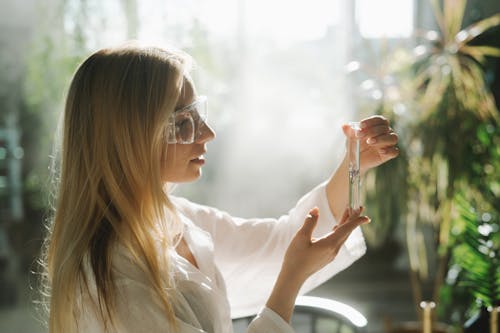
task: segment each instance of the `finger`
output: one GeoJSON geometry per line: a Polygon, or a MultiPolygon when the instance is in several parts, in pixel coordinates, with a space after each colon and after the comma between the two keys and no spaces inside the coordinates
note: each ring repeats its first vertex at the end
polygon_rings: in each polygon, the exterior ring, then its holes
{"type": "Polygon", "coordinates": [[[357,209],[353,209],[347,206],[345,210],[344,209],[343,215],[339,223],[335,225],[332,229],[332,231],[335,231],[339,226],[348,222],[349,220],[357,217],[363,212],[364,208],[365,207],[361,206],[357,209]]]}
{"type": "Polygon", "coordinates": [[[385,157],[386,160],[394,158],[398,156],[400,152],[399,148],[397,146],[394,146],[390,147],[386,147],[382,148],[379,150],[381,154],[385,157]]]}
{"type": "Polygon", "coordinates": [[[350,214],[350,207],[346,207],[346,208],[343,213],[342,217],[339,223],[340,224],[344,223],[349,218],[350,214]]]}
{"type": "Polygon", "coordinates": [[[353,216],[359,216],[360,214],[364,209],[362,206],[356,209],[354,209],[348,206],[349,207],[346,207],[344,211],[341,219],[339,223],[340,224],[347,222],[347,220],[353,216]]]}
{"type": "Polygon", "coordinates": [[[353,230],[359,226],[363,224],[370,223],[371,219],[367,216],[357,216],[357,217],[350,219],[345,223],[341,225],[337,228],[336,233],[341,239],[344,237],[348,237],[353,230]]]}
{"type": "Polygon", "coordinates": [[[370,128],[375,126],[382,125],[389,126],[389,121],[384,117],[379,115],[375,115],[370,117],[363,119],[360,123],[362,130],[370,128]]]}
{"type": "Polygon", "coordinates": [[[343,124],[342,127],[343,132],[346,137],[355,137],[356,135],[356,131],[348,124],[343,124]]]}
{"type": "Polygon", "coordinates": [[[378,136],[369,137],[366,141],[369,145],[374,146],[387,146],[396,145],[398,141],[398,135],[394,132],[388,132],[390,133],[385,133],[378,136]]]}
{"type": "Polygon", "coordinates": [[[360,225],[365,224],[370,222],[370,219],[366,216],[360,216],[353,220],[341,225],[337,225],[332,232],[331,232],[319,239],[318,239],[316,243],[321,246],[336,249],[338,250],[347,239],[354,229],[360,225]]]}
{"type": "Polygon", "coordinates": [[[319,215],[319,210],[316,206],[315,208],[311,209],[305,220],[303,225],[300,230],[300,232],[307,236],[309,238],[311,238],[314,230],[317,224],[318,219],[319,215]]]}
{"type": "Polygon", "coordinates": [[[366,141],[372,138],[376,138],[382,135],[386,135],[386,134],[394,132],[392,128],[389,125],[385,124],[380,124],[373,126],[362,130],[362,137],[366,137],[366,141]]]}
{"type": "Polygon", "coordinates": [[[364,210],[364,206],[359,206],[358,208],[354,208],[348,207],[349,217],[349,219],[351,219],[359,217],[360,215],[364,210]]]}

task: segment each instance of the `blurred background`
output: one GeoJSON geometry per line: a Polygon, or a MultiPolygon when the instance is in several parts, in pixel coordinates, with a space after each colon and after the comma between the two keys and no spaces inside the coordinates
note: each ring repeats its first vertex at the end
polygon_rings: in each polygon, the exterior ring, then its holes
{"type": "Polygon", "coordinates": [[[500,207],[500,136],[498,107],[500,99],[500,1],[494,0],[349,0],[268,1],[260,0],[0,0],[0,332],[45,332],[43,316],[37,311],[37,261],[51,198],[50,162],[57,124],[69,82],[78,64],[95,50],[134,39],[181,48],[193,56],[197,64],[193,76],[199,93],[209,96],[209,121],[217,133],[217,139],[209,145],[203,179],[193,184],[179,186],[175,193],[205,204],[214,205],[237,216],[278,216],[287,212],[303,194],[328,177],[341,160],[345,151],[341,123],[380,113],[389,118],[400,137],[401,156],[363,178],[363,201],[373,222],[364,229],[369,251],[361,260],[310,294],[342,301],[360,310],[368,319],[368,332],[394,332],[406,323],[421,320],[420,301],[435,301],[434,317],[449,332],[490,332],[486,328],[500,301],[499,229],[500,207]]]}

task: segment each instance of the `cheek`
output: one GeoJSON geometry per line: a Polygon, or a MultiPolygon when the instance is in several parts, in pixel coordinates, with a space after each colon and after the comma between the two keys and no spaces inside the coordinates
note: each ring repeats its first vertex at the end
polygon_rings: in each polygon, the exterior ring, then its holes
{"type": "Polygon", "coordinates": [[[169,145],[162,159],[161,169],[162,175],[162,180],[165,182],[176,182],[183,181],[185,177],[184,176],[187,170],[189,162],[188,157],[189,155],[186,150],[182,145],[169,145]]]}
{"type": "Polygon", "coordinates": [[[161,171],[162,181],[166,182],[167,180],[168,182],[172,172],[175,168],[174,162],[175,160],[175,152],[173,148],[169,147],[163,152],[161,162],[161,171]]]}
{"type": "Polygon", "coordinates": [[[162,172],[165,172],[172,168],[174,159],[175,158],[171,155],[173,154],[165,154],[165,155],[162,159],[161,166],[162,172]]]}

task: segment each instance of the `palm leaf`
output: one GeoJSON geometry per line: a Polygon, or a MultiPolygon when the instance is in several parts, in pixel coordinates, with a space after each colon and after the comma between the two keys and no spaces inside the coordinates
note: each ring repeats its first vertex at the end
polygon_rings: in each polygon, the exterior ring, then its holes
{"type": "Polygon", "coordinates": [[[439,3],[439,0],[430,0],[431,4],[433,8],[433,12],[441,32],[443,35],[443,40],[445,43],[448,39],[447,31],[445,23],[445,19],[443,13],[443,12],[439,3]]]}
{"type": "MultiPolygon", "coordinates": [[[[479,232],[479,225],[484,223],[480,217],[480,213],[475,210],[472,205],[477,204],[476,200],[467,200],[466,195],[459,194],[454,199],[454,208],[458,211],[457,220],[466,223],[466,227],[460,237],[460,245],[453,249],[452,256],[453,260],[465,273],[463,279],[458,285],[470,291],[472,295],[486,306],[494,305],[498,300],[500,287],[500,272],[498,260],[500,253],[500,249],[490,246],[494,233],[483,235],[479,232]]],[[[491,223],[497,223],[498,219],[498,214],[492,211],[495,215],[491,223]]]]}
{"type": "Polygon", "coordinates": [[[450,77],[449,73],[443,73],[442,66],[438,63],[439,61],[438,57],[434,57],[433,64],[429,66],[426,70],[428,74],[428,81],[426,85],[425,91],[422,96],[420,101],[422,105],[423,112],[422,115],[422,119],[426,119],[432,114],[433,114],[436,108],[442,101],[442,97],[445,93],[450,83],[450,77]]]}
{"type": "Polygon", "coordinates": [[[467,54],[474,58],[477,61],[482,64],[484,63],[485,59],[485,57],[489,56],[492,57],[500,57],[500,48],[488,46],[472,46],[466,45],[462,47],[461,46],[460,52],[463,53],[467,54]]]}
{"type": "Polygon", "coordinates": [[[453,83],[455,90],[455,97],[465,111],[475,113],[479,119],[484,120],[490,119],[499,120],[499,114],[495,105],[493,97],[485,84],[484,73],[480,66],[472,59],[465,57],[457,57],[449,56],[449,63],[452,69],[453,77],[453,83]]]}
{"type": "Polygon", "coordinates": [[[461,47],[484,32],[496,26],[500,25],[500,13],[499,13],[492,16],[475,23],[466,28],[458,33],[455,37],[455,39],[458,44],[459,48],[461,47]]]}
{"type": "Polygon", "coordinates": [[[452,42],[451,37],[456,35],[460,30],[462,25],[463,17],[466,5],[467,0],[444,0],[444,20],[448,38],[447,42],[452,42]]]}

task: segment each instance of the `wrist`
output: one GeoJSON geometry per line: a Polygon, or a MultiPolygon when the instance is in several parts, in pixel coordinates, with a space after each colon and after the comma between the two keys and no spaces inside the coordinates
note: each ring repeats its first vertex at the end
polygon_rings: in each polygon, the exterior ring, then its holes
{"type": "Polygon", "coordinates": [[[265,306],[270,309],[282,317],[284,321],[290,322],[297,296],[303,283],[302,278],[295,275],[292,275],[282,270],[279,275],[272,292],[265,306]]]}
{"type": "Polygon", "coordinates": [[[327,183],[326,188],[326,194],[330,209],[334,218],[338,221],[340,221],[344,210],[348,203],[348,192],[349,188],[348,171],[348,159],[345,155],[343,159],[336,169],[327,183]]]}
{"type": "Polygon", "coordinates": [[[306,273],[299,269],[287,269],[284,267],[282,267],[275,284],[280,284],[285,285],[292,290],[299,290],[308,277],[306,273]]]}

